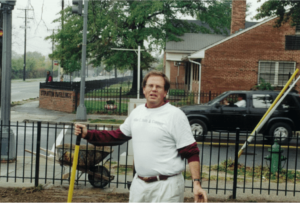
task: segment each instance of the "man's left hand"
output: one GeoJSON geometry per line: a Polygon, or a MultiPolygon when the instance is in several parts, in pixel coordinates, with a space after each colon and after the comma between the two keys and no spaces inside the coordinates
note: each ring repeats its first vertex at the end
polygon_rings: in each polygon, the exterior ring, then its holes
{"type": "Polygon", "coordinates": [[[195,202],[207,202],[207,196],[206,192],[202,189],[199,182],[194,182],[194,198],[195,202]]]}

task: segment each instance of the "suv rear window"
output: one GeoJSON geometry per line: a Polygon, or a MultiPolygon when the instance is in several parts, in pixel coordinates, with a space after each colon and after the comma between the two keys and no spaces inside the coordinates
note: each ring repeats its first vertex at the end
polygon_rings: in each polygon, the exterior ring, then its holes
{"type": "Polygon", "coordinates": [[[272,105],[273,101],[272,96],[268,94],[253,94],[252,96],[252,100],[253,108],[268,108],[272,105]]]}
{"type": "MultiPolygon", "coordinates": [[[[279,106],[279,108],[288,109],[293,109],[297,108],[297,105],[292,95],[287,95],[283,100],[279,106]]],[[[300,99],[298,96],[297,99],[298,97],[298,101],[300,101],[300,99]]]]}

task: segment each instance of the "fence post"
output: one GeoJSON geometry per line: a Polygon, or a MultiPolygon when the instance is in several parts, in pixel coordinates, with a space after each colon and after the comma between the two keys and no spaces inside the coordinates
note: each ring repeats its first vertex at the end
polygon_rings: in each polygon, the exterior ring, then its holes
{"type": "Polygon", "coordinates": [[[36,151],[36,160],[35,175],[35,187],[37,187],[39,182],[39,171],[40,155],[40,149],[41,133],[41,121],[38,122],[37,136],[36,151]]]}
{"type": "Polygon", "coordinates": [[[236,135],[235,150],[235,154],[234,169],[233,186],[233,197],[231,198],[236,199],[237,182],[237,174],[238,162],[238,158],[239,144],[239,140],[240,128],[236,128],[236,135]]]}
{"type": "Polygon", "coordinates": [[[119,92],[120,90],[119,99],[119,115],[121,115],[121,101],[122,91],[122,87],[121,85],[119,92]]]}
{"type": "Polygon", "coordinates": [[[209,91],[209,101],[211,101],[211,91],[209,91]]]}

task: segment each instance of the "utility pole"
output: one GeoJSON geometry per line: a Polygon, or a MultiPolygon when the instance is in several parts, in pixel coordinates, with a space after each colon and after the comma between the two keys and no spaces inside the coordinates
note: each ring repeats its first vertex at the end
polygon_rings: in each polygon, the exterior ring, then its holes
{"type": "MultiPolygon", "coordinates": [[[[88,5],[89,1],[88,0],[84,0],[84,4],[83,25],[83,32],[82,51],[82,58],[81,63],[82,65],[81,70],[81,74],[80,93],[80,103],[77,109],[76,118],[76,120],[86,121],[87,119],[86,108],[84,103],[85,85],[85,78],[86,58],[86,53],[87,35],[87,31],[88,11],[88,5]]],[[[80,5],[82,5],[82,1],[77,1],[77,5],[79,5],[79,13],[77,14],[80,14],[80,5]]],[[[76,2],[74,3],[74,0],[72,4],[76,5],[76,2]]],[[[76,6],[75,5],[75,10],[76,8],[76,6]]]]}
{"type": "Polygon", "coordinates": [[[12,11],[14,8],[16,0],[12,0],[8,1],[4,0],[0,0],[2,12],[3,12],[3,40],[2,47],[3,51],[2,58],[2,70],[1,103],[1,118],[2,124],[1,129],[1,161],[5,160],[7,161],[16,159],[15,146],[15,137],[13,132],[10,128],[9,123],[10,125],[10,113],[11,91],[11,63],[12,41],[12,11]]]}
{"type": "MultiPolygon", "coordinates": [[[[64,32],[64,0],[61,1],[62,11],[61,25],[62,27],[62,35],[64,32]]],[[[62,56],[60,66],[62,69],[64,66],[64,56],[62,56]]],[[[64,41],[62,37],[62,53],[64,53],[64,41]]],[[[58,81],[60,81],[60,69],[59,67],[58,77],[58,81]]]]}
{"type": "MultiPolygon", "coordinates": [[[[17,9],[20,10],[24,10],[25,12],[25,24],[24,31],[25,29],[24,36],[24,57],[23,72],[23,81],[25,81],[26,75],[26,48],[27,44],[26,46],[27,34],[27,19],[34,19],[32,18],[27,18],[27,11],[29,10],[33,10],[31,9],[17,9]]],[[[24,18],[22,17],[17,17],[20,18],[24,18]]]]}
{"type": "MultiPolygon", "coordinates": [[[[1,92],[2,76],[2,56],[3,50],[2,52],[3,36],[3,16],[1,8],[0,10],[0,25],[1,31],[0,31],[2,34],[0,36],[1,36],[0,41],[1,39],[0,48],[0,99],[1,97],[1,92]]],[[[0,100],[0,107],[1,105],[1,98],[0,100]]]]}
{"type": "MultiPolygon", "coordinates": [[[[52,30],[52,37],[53,35],[52,40],[52,53],[53,55],[54,47],[54,30],[58,30],[59,29],[48,29],[48,31],[51,31],[52,30]]],[[[53,57],[52,60],[52,78],[54,76],[53,69],[53,57]]],[[[59,80],[58,81],[59,83],[59,80]]]]}

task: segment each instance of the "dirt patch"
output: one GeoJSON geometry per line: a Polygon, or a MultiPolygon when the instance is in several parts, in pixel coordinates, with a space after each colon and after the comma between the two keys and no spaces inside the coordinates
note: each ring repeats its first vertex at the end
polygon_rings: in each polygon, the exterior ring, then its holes
{"type": "MultiPolygon", "coordinates": [[[[62,186],[54,187],[50,189],[45,189],[41,186],[37,187],[11,188],[0,188],[0,202],[67,202],[68,192],[68,186],[62,186]]],[[[104,192],[103,190],[95,188],[90,189],[74,189],[73,197],[72,202],[128,202],[129,198],[129,193],[124,194],[122,193],[104,192]]],[[[208,202],[220,202],[220,199],[210,198],[208,202]]],[[[185,198],[184,202],[194,202],[194,198],[185,198]]],[[[221,202],[241,202],[243,201],[229,199],[227,200],[221,202]]],[[[260,202],[258,199],[254,202],[260,202]]],[[[262,202],[266,202],[266,200],[262,200],[262,202]]]]}

